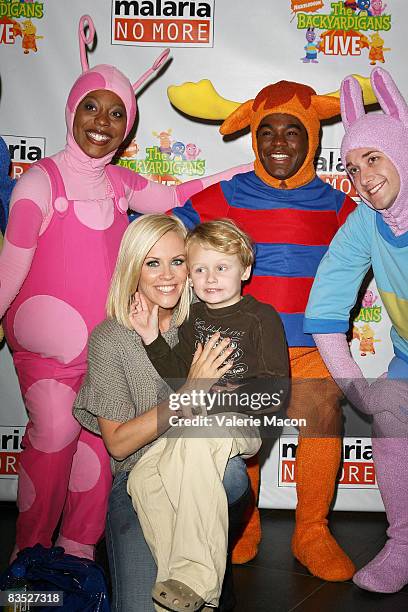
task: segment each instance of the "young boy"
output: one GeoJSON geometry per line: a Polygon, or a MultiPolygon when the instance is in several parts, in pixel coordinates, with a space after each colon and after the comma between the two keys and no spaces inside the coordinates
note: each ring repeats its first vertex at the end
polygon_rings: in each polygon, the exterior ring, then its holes
{"type": "MultiPolygon", "coordinates": [[[[189,319],[179,328],[179,344],[172,350],[159,333],[157,314],[154,309],[149,314],[142,295],[137,295],[131,314],[132,326],[142,337],[148,355],[159,374],[174,387],[179,387],[187,376],[198,346],[203,347],[217,332],[220,342],[228,338],[232,352],[226,352],[226,359],[233,361],[230,369],[219,382],[226,385],[226,393],[220,393],[220,386],[210,397],[206,407],[209,416],[218,412],[236,413],[241,412],[254,417],[278,410],[286,403],[289,387],[289,369],[287,347],[282,324],[278,315],[272,306],[259,302],[250,295],[242,296],[242,283],[249,278],[254,260],[253,250],[249,237],[229,219],[201,223],[187,236],[186,249],[191,284],[200,301],[192,304],[189,319]],[[213,404],[213,396],[217,397],[217,408],[213,404]]],[[[191,536],[201,530],[190,515],[183,534],[183,541],[175,541],[175,533],[169,534],[171,552],[167,554],[169,580],[157,582],[153,590],[153,599],[173,610],[197,610],[204,602],[217,605],[225,565],[226,549],[219,542],[226,542],[228,525],[221,519],[212,525],[217,534],[219,551],[210,545],[207,531],[198,535],[198,546],[191,555],[191,536]],[[173,550],[177,550],[178,561],[172,566],[173,550]],[[182,566],[182,571],[177,574],[183,580],[173,579],[182,566]],[[224,558],[224,562],[214,561],[214,557],[224,558]],[[212,565],[212,577],[206,570],[212,565]]],[[[149,512],[149,500],[145,482],[150,470],[169,469],[163,460],[164,455],[174,463],[174,447],[169,451],[168,444],[178,444],[170,437],[167,442],[159,441],[163,448],[150,449],[129,475],[128,488],[146,538],[156,559],[160,556],[155,549],[154,530],[149,512]]],[[[201,433],[208,444],[218,446],[211,454],[221,473],[225,458],[225,447],[221,438],[226,435],[231,438],[229,456],[236,454],[250,456],[259,440],[256,427],[229,427],[227,431],[215,427],[212,420],[212,427],[201,433]]],[[[185,481],[179,474],[185,472],[188,453],[182,451],[175,469],[175,479],[185,481]]],[[[197,442],[197,430],[178,434],[186,442],[197,442]]],[[[200,455],[195,453],[193,462],[202,462],[203,456],[199,448],[200,455]]],[[[205,500],[199,499],[200,509],[204,513],[205,500]]],[[[219,508],[212,506],[208,511],[216,514],[219,508]]],[[[162,574],[159,561],[158,577],[162,574]]]]}

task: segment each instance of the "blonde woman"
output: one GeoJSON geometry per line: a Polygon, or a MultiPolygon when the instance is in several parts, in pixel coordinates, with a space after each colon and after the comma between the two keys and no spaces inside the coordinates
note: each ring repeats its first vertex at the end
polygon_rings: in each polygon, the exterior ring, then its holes
{"type": "MultiPolygon", "coordinates": [[[[134,293],[141,290],[145,296],[149,309],[158,306],[160,331],[171,346],[177,342],[177,328],[188,315],[190,299],[187,277],[184,243],[186,232],[183,224],[175,218],[164,215],[147,215],[130,224],[123,237],[107,301],[107,319],[94,330],[90,338],[87,376],[74,404],[74,415],[83,426],[96,433],[101,434],[112,459],[112,468],[115,477],[109,503],[106,534],[109,560],[113,586],[113,610],[124,612],[133,609],[143,612],[154,610],[150,592],[156,579],[156,567],[140,528],[138,519],[126,490],[128,473],[156,439],[168,429],[170,416],[174,416],[166,399],[169,389],[159,376],[147,357],[141,340],[130,324],[129,315],[134,293]]],[[[241,518],[250,496],[245,465],[240,457],[228,460],[223,482],[229,506],[230,530],[229,538],[232,542],[240,527],[241,518]]],[[[227,341],[215,347],[218,338],[212,338],[201,355],[194,360],[189,375],[190,380],[198,376],[210,380],[217,380],[228,368],[220,354],[227,347],[227,341]]],[[[220,610],[229,610],[234,605],[230,581],[231,569],[228,563],[224,583],[228,583],[220,602],[220,610]]]]}

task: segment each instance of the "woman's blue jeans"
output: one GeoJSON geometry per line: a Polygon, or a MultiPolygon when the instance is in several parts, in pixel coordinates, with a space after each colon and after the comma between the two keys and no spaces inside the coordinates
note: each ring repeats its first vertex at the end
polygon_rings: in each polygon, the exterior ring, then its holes
{"type": "MultiPolygon", "coordinates": [[[[146,543],[137,517],[126,489],[128,473],[122,472],[115,477],[109,501],[106,530],[106,539],[113,593],[112,612],[154,612],[151,593],[156,577],[157,569],[149,548],[146,543]]],[[[235,502],[247,491],[249,483],[245,463],[241,457],[237,456],[228,461],[223,481],[229,506],[235,502]]]]}

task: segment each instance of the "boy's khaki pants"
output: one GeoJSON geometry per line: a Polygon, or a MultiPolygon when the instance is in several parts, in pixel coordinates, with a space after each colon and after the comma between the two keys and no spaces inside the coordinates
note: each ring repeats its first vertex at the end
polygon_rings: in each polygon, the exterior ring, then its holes
{"type": "Polygon", "coordinates": [[[213,415],[211,427],[174,427],[167,436],[159,439],[142,457],[129,474],[127,489],[139,519],[146,540],[158,566],[157,582],[173,578],[188,585],[209,604],[217,606],[224,577],[227,553],[228,523],[228,505],[222,481],[228,459],[239,454],[246,458],[255,455],[262,444],[256,427],[218,425],[213,415]]]}

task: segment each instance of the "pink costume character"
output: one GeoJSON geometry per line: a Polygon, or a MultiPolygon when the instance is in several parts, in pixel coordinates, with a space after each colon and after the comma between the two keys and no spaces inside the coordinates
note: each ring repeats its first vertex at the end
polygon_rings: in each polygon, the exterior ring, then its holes
{"type": "Polygon", "coordinates": [[[365,308],[369,308],[373,307],[375,302],[378,297],[379,296],[375,295],[373,291],[369,290],[367,290],[362,300],[362,306],[365,308]]]}
{"type": "MultiPolygon", "coordinates": [[[[151,182],[127,169],[110,165],[114,152],[99,158],[89,157],[78,145],[73,136],[73,124],[78,105],[91,91],[106,90],[118,95],[126,110],[126,136],[132,127],[136,116],[135,90],[162,64],[168,54],[167,49],[134,85],[114,66],[100,65],[88,70],[85,46],[93,41],[94,27],[90,16],[83,16],[79,24],[80,52],[83,72],[71,88],[66,107],[67,141],[65,148],[57,154],[34,165],[19,181],[12,196],[9,222],[0,259],[0,319],[5,312],[4,325],[29,417],[20,462],[18,494],[19,513],[14,554],[20,549],[40,543],[48,547],[61,515],[62,521],[57,544],[64,546],[66,552],[92,558],[95,545],[103,534],[108,496],[112,485],[109,458],[101,438],[81,428],[72,415],[72,405],[86,370],[88,335],[105,317],[105,302],[121,239],[128,224],[127,208],[144,213],[165,211],[182,204],[194,193],[219,180],[217,176],[170,187],[151,182]],[[85,20],[89,27],[88,38],[84,33],[85,20]]],[[[227,177],[245,168],[225,172],[227,177]]]]}

